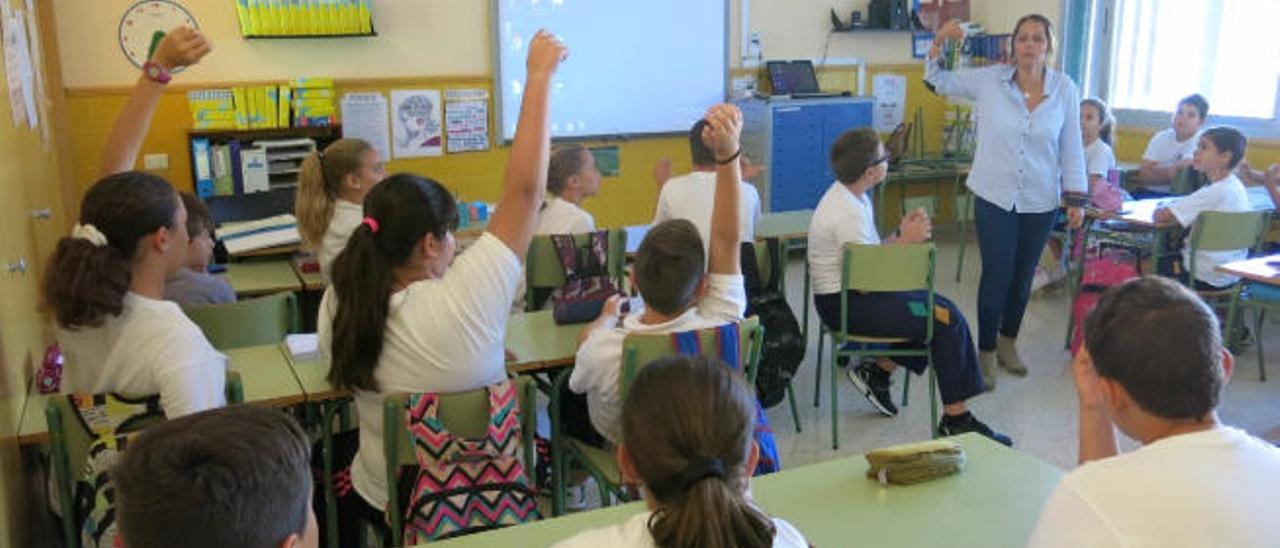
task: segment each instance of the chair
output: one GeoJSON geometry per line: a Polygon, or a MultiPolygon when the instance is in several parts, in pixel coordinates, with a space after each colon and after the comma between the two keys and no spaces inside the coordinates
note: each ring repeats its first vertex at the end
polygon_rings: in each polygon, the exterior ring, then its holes
{"type": "MultiPolygon", "coordinates": [[[[556,246],[551,243],[551,236],[546,234],[538,234],[529,243],[529,252],[525,257],[525,312],[533,312],[538,311],[542,304],[535,296],[537,290],[550,291],[565,286],[564,267],[560,265],[560,258],[556,253],[556,246]]],[[[616,286],[621,289],[627,274],[626,266],[627,256],[627,231],[620,228],[608,230],[608,263],[605,267],[616,286]]],[[[585,234],[574,234],[573,243],[581,250],[586,249],[591,240],[585,234]]]]}
{"type": "MultiPolygon", "coordinates": [[[[93,404],[105,397],[120,398],[111,394],[90,395],[84,394],[59,394],[48,397],[45,413],[49,435],[52,476],[52,486],[58,497],[58,505],[62,518],[61,523],[64,547],[77,548],[81,546],[80,530],[84,517],[76,514],[75,483],[82,480],[88,464],[90,447],[96,440],[109,436],[125,436],[137,432],[164,419],[157,396],[127,399],[131,403],[136,402],[136,413],[116,414],[111,411],[125,411],[119,404],[102,404],[106,411],[101,414],[108,422],[92,432],[71,399],[93,404]]],[[[229,370],[226,377],[226,397],[229,405],[243,403],[243,389],[239,375],[229,370]]]]}
{"type": "MultiPolygon", "coordinates": [[[[621,499],[628,498],[622,484],[622,479],[613,453],[572,438],[561,430],[559,398],[562,391],[566,389],[571,370],[566,369],[557,375],[549,408],[552,425],[553,485],[553,514],[562,516],[565,505],[565,479],[570,463],[575,462],[597,481],[603,503],[607,503],[611,494],[621,499]]],[[[624,393],[640,368],[657,359],[674,354],[670,333],[658,334],[630,334],[624,339],[621,381],[624,393]]],[[[763,341],[763,330],[755,316],[740,321],[740,340],[745,372],[749,383],[753,386],[763,341]]],[[[716,336],[717,327],[697,331],[704,354],[714,354],[717,348],[716,336]]]]}
{"type": "Polygon", "coordinates": [[[955,272],[955,282],[960,283],[962,276],[964,259],[967,248],[968,229],[974,218],[974,195],[970,193],[961,193],[957,192],[954,198],[955,219],[959,223],[958,254],[955,272]]]}
{"type": "Polygon", "coordinates": [[[299,313],[296,295],[292,293],[278,293],[262,297],[222,304],[183,307],[188,317],[202,330],[209,341],[215,348],[221,350],[267,344],[279,344],[287,334],[298,330],[299,313]]]}
{"type": "MultiPolygon", "coordinates": [[[[926,290],[926,309],[932,318],[935,303],[934,276],[936,248],[931,244],[897,245],[878,245],[846,244],[843,252],[841,295],[851,290],[862,292],[892,292],[926,290]]],[[[937,422],[937,390],[931,352],[934,328],[932,320],[926,322],[926,332],[920,348],[890,348],[885,345],[908,343],[913,339],[862,336],[856,333],[856,323],[848,308],[847,300],[841,300],[841,326],[839,330],[830,330],[823,326],[823,334],[828,335],[832,346],[830,367],[831,373],[831,388],[833,449],[839,448],[838,359],[847,355],[853,364],[863,357],[923,356],[927,359],[930,385],[931,429],[937,422]],[[846,343],[854,343],[853,348],[846,348],[846,343]]],[[[818,375],[821,375],[823,339],[820,334],[818,350],[818,375]]],[[[908,382],[904,381],[903,406],[907,406],[908,382]]]]}
{"type": "MultiPolygon", "coordinates": [[[[1259,245],[1266,226],[1267,211],[1233,212],[1207,211],[1200,214],[1193,226],[1189,241],[1190,249],[1186,283],[1193,288],[1198,251],[1225,251],[1245,249],[1256,249],[1259,245]]],[[[1218,290],[1197,290],[1198,294],[1208,302],[1220,306],[1226,300],[1228,311],[1226,319],[1222,326],[1224,343],[1229,344],[1232,338],[1239,298],[1243,283],[1237,282],[1226,288],[1218,290]]]]}
{"type": "Polygon", "coordinates": [[[1256,351],[1260,382],[1266,381],[1263,327],[1266,311],[1280,311],[1280,288],[1266,284],[1254,282],[1245,282],[1238,298],[1241,305],[1254,310],[1254,336],[1257,346],[1256,351]]]}
{"type": "MultiPolygon", "coordinates": [[[[407,394],[393,394],[386,397],[383,406],[383,448],[386,465],[386,478],[389,496],[386,514],[391,532],[392,546],[401,546],[406,508],[405,503],[396,493],[402,467],[417,465],[414,442],[406,426],[406,414],[407,394]]],[[[482,388],[459,393],[440,394],[439,417],[449,431],[463,438],[481,438],[486,436],[490,418],[489,397],[486,389],[482,388]]],[[[534,436],[536,429],[536,388],[530,377],[519,376],[513,379],[518,394],[520,414],[522,457],[530,486],[536,485],[534,436]]]]}

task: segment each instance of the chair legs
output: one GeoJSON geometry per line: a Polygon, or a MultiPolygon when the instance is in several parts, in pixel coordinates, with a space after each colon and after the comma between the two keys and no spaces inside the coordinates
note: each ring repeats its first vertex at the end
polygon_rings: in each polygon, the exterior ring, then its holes
{"type": "Polygon", "coordinates": [[[1254,337],[1256,344],[1257,361],[1259,370],[1259,378],[1261,383],[1266,381],[1264,349],[1263,343],[1264,339],[1262,331],[1265,317],[1265,309],[1259,307],[1255,307],[1254,337]]]}
{"type": "MultiPolygon", "coordinates": [[[[815,366],[815,372],[814,395],[813,405],[816,409],[820,404],[820,391],[822,378],[824,346],[827,339],[827,329],[823,325],[819,330],[819,336],[815,366]]],[[[832,352],[835,353],[834,347],[832,352]]]]}
{"type": "Polygon", "coordinates": [[[901,405],[907,408],[908,404],[909,391],[911,375],[910,371],[904,368],[904,372],[903,387],[901,399],[901,405]]]}
{"type": "MultiPolygon", "coordinates": [[[[838,374],[837,357],[839,353],[834,339],[831,344],[831,362],[829,365],[831,377],[830,382],[831,415],[832,433],[832,450],[838,450],[839,446],[839,430],[838,421],[839,415],[838,392],[838,374]]],[[[851,360],[857,358],[854,355],[851,360]]]]}
{"type": "Polygon", "coordinates": [[[787,393],[787,397],[793,418],[793,422],[797,433],[802,432],[802,427],[792,383],[788,382],[786,389],[787,393]]]}

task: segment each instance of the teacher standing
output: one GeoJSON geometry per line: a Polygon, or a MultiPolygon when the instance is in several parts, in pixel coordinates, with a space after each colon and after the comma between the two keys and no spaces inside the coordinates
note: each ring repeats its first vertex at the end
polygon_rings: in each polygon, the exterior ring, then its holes
{"type": "Polygon", "coordinates": [[[978,295],[978,346],[984,379],[989,389],[995,388],[995,365],[1019,377],[1028,372],[1016,349],[1016,340],[1030,294],[1035,268],[1054,224],[1059,206],[1065,204],[1071,228],[1081,226],[1087,191],[1079,113],[1079,96],[1075,84],[1064,74],[1047,66],[1047,59],[1053,48],[1052,24],[1045,16],[1033,14],[1020,18],[1013,30],[1011,64],[948,71],[939,55],[943,39],[963,40],[964,32],[957,20],[948,21],[938,32],[926,63],[925,82],[939,93],[972,101],[978,122],[976,152],[966,185],[976,197],[973,211],[983,266],[978,295]]]}

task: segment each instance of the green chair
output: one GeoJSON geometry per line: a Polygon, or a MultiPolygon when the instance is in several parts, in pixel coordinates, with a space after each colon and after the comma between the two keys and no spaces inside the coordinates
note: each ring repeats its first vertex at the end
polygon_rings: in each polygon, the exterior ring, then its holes
{"type": "Polygon", "coordinates": [[[962,193],[957,190],[954,199],[955,219],[959,223],[958,254],[955,272],[955,283],[961,282],[965,255],[968,245],[967,241],[969,225],[973,223],[975,196],[971,193],[962,193]]]}
{"type": "MultiPolygon", "coordinates": [[[[776,255],[771,255],[767,243],[762,240],[756,240],[754,247],[759,276],[763,282],[777,275],[778,283],[778,291],[785,297],[785,272],[787,261],[787,246],[780,243],[776,255]],[[780,273],[774,269],[781,269],[780,273]]],[[[792,382],[788,382],[787,389],[787,397],[794,423],[797,433],[801,432],[802,428],[799,416],[792,382]]],[[[807,347],[807,321],[801,331],[801,336],[807,347]]],[[[806,292],[802,297],[807,304],[809,297],[806,292]]],[[[808,311],[806,306],[804,311],[806,315],[808,311]]]]}
{"type": "MultiPolygon", "coordinates": [[[[525,280],[526,290],[525,309],[530,312],[538,310],[540,303],[532,297],[536,290],[551,290],[563,287],[566,282],[564,270],[560,262],[558,255],[549,235],[536,235],[532,238],[526,258],[525,280]]],[[[624,287],[627,234],[624,229],[612,229],[608,231],[607,272],[619,289],[624,287]]],[[[586,233],[574,235],[576,247],[584,251],[589,245],[589,237],[586,233]]]]}
{"type": "Polygon", "coordinates": [[[1170,193],[1176,196],[1191,194],[1206,184],[1205,177],[1192,167],[1188,166],[1182,168],[1177,171],[1170,185],[1170,193]]]}
{"type": "Polygon", "coordinates": [[[209,341],[215,348],[221,350],[251,346],[280,343],[288,333],[298,331],[300,315],[296,296],[292,293],[277,293],[268,296],[222,304],[183,307],[188,317],[202,330],[209,341]]]}
{"type": "Polygon", "coordinates": [[[1253,282],[1245,282],[1238,298],[1240,305],[1254,310],[1254,335],[1257,346],[1256,352],[1260,383],[1266,381],[1263,327],[1266,313],[1270,311],[1280,311],[1280,289],[1270,285],[1253,282]]]}
{"type": "MultiPolygon", "coordinates": [[[[562,432],[559,399],[572,371],[567,368],[556,377],[549,410],[552,426],[553,484],[553,514],[562,516],[565,506],[565,477],[572,462],[578,464],[595,480],[599,488],[602,502],[607,505],[611,494],[623,500],[628,498],[613,453],[575,439],[562,432]]],[[[648,334],[629,334],[624,340],[621,382],[624,394],[641,367],[674,353],[670,334],[648,334]]],[[[763,330],[755,316],[740,322],[741,353],[748,382],[753,385],[763,342],[763,330]]],[[[716,327],[697,331],[704,354],[715,354],[718,348],[716,327]]]]}
{"type": "MultiPolygon", "coordinates": [[[[1199,251],[1226,251],[1258,248],[1265,229],[1268,211],[1230,212],[1207,211],[1200,214],[1193,226],[1189,241],[1190,250],[1185,283],[1192,287],[1196,268],[1197,255],[1199,251]]],[[[1238,282],[1220,290],[1197,290],[1198,294],[1207,302],[1219,309],[1225,301],[1228,312],[1222,327],[1224,344],[1229,344],[1233,340],[1236,313],[1243,283],[1238,282]]]]}
{"type": "MultiPolygon", "coordinates": [[[[383,406],[383,448],[386,465],[386,478],[389,496],[386,514],[391,534],[392,546],[401,546],[406,508],[397,493],[401,467],[417,465],[414,443],[406,425],[406,406],[408,394],[393,394],[386,397],[383,406]]],[[[488,393],[485,388],[460,393],[440,394],[439,417],[449,431],[463,438],[481,438],[487,435],[490,413],[488,393]]],[[[524,376],[514,377],[519,400],[521,431],[522,457],[530,486],[536,486],[534,437],[536,429],[536,388],[530,377],[524,376]]]]}
{"type": "MultiPolygon", "coordinates": [[[[846,244],[843,251],[841,295],[849,291],[870,292],[895,292],[925,290],[926,296],[925,309],[932,318],[935,303],[934,280],[936,248],[931,244],[897,245],[878,245],[846,244]]],[[[922,344],[916,348],[870,348],[866,345],[881,347],[885,345],[908,343],[914,339],[863,336],[857,334],[856,318],[851,315],[846,298],[841,300],[841,326],[839,330],[830,330],[823,326],[823,332],[831,342],[831,388],[833,449],[839,449],[838,358],[848,356],[851,364],[856,364],[863,357],[889,357],[920,356],[926,358],[930,384],[931,431],[938,421],[936,376],[932,364],[933,321],[927,321],[922,344]],[[853,348],[846,348],[846,343],[854,343],[853,348]]],[[[818,351],[818,375],[821,375],[824,338],[820,335],[818,351]]],[[[904,381],[903,406],[907,405],[909,381],[904,381]]]]}
{"type": "MultiPolygon", "coordinates": [[[[83,420],[70,402],[69,395],[59,394],[48,397],[45,413],[49,435],[52,476],[52,487],[56,492],[58,499],[57,503],[62,517],[61,524],[64,547],[77,548],[81,546],[80,528],[84,517],[77,515],[74,489],[76,482],[85,479],[84,472],[88,464],[90,447],[97,438],[95,434],[88,431],[83,420]]],[[[164,419],[163,416],[148,415],[137,420],[129,419],[117,425],[115,434],[119,435],[137,432],[164,419]]],[[[239,374],[229,371],[226,377],[225,391],[228,405],[243,403],[243,389],[239,374]]]]}

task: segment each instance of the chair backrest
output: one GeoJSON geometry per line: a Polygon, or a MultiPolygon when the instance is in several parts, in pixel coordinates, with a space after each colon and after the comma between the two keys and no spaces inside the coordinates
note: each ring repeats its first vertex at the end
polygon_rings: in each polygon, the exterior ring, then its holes
{"type": "MultiPolygon", "coordinates": [[[[408,394],[389,394],[384,401],[383,433],[388,492],[392,495],[388,497],[387,517],[397,546],[402,533],[405,514],[404,502],[396,495],[400,468],[417,464],[414,443],[408,428],[406,419],[408,394]]],[[[439,417],[446,429],[458,436],[471,439],[481,438],[487,435],[490,418],[489,396],[486,387],[473,390],[439,395],[439,417]]],[[[536,485],[535,468],[536,386],[530,376],[518,376],[513,379],[518,393],[521,428],[522,456],[530,485],[536,485]]]]}
{"type": "Polygon", "coordinates": [[[1205,183],[1202,175],[1192,167],[1188,166],[1180,169],[1176,172],[1170,186],[1170,193],[1177,195],[1184,195],[1189,194],[1199,189],[1205,183]]]}
{"type": "MultiPolygon", "coordinates": [[[[670,333],[657,334],[649,333],[630,333],[623,340],[623,373],[621,381],[624,395],[628,386],[635,378],[641,368],[658,359],[676,354],[670,333]]],[[[746,376],[750,384],[754,384],[763,342],[763,330],[758,317],[752,316],[739,322],[739,350],[746,376]]],[[[697,330],[701,350],[704,355],[718,356],[718,327],[697,330]]]]}
{"type": "Polygon", "coordinates": [[[297,331],[299,316],[296,297],[293,293],[278,293],[258,298],[222,304],[183,307],[184,311],[190,319],[200,327],[211,344],[218,350],[280,343],[288,333],[297,331]]]}
{"type": "Polygon", "coordinates": [[[932,219],[936,218],[937,200],[936,196],[915,196],[911,197],[903,197],[901,204],[901,209],[900,213],[904,216],[908,213],[918,208],[924,208],[929,217],[932,219]]]}
{"type": "MultiPolygon", "coordinates": [[[[535,288],[559,288],[565,285],[566,281],[563,268],[551,239],[550,235],[536,235],[532,238],[526,258],[526,288],[531,294],[535,288]]],[[[625,267],[627,234],[625,229],[609,229],[608,234],[607,267],[608,275],[621,288],[625,277],[625,267]]],[[[586,249],[591,241],[587,233],[574,235],[575,245],[580,249],[586,249]]],[[[526,299],[530,307],[535,305],[532,299],[526,299]]]]}
{"type": "Polygon", "coordinates": [[[924,290],[932,291],[934,265],[937,249],[931,244],[893,245],[845,244],[842,262],[843,272],[842,289],[866,292],[886,292],[924,290]]]}
{"type": "Polygon", "coordinates": [[[956,195],[954,199],[954,210],[955,220],[968,222],[974,220],[974,195],[970,193],[962,193],[956,195]]]}
{"type": "Polygon", "coordinates": [[[1207,211],[1202,213],[1194,224],[1191,241],[1192,251],[1219,251],[1245,249],[1255,247],[1264,231],[1267,211],[1233,212],[1207,211]]]}

